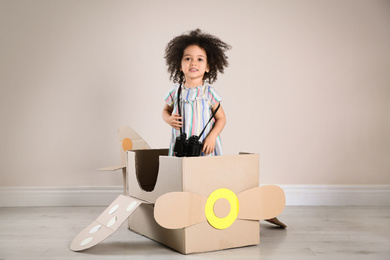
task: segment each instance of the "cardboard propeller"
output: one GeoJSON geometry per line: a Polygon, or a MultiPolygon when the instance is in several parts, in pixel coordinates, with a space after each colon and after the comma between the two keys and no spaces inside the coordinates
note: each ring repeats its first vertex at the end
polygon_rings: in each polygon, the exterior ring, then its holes
{"type": "Polygon", "coordinates": [[[155,203],[154,214],[155,219],[159,225],[169,229],[175,229],[188,227],[197,224],[201,222],[208,221],[211,226],[218,229],[224,229],[229,227],[236,219],[259,220],[270,219],[279,215],[283,210],[285,206],[285,195],[283,189],[274,185],[266,185],[247,190],[236,195],[231,191],[227,189],[220,189],[216,190],[207,198],[199,194],[188,192],[174,192],[165,194],[159,197],[155,203]]]}

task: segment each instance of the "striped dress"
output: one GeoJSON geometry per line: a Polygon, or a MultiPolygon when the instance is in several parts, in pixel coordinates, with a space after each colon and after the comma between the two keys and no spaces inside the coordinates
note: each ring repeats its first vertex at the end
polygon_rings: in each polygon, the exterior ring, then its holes
{"type": "MultiPolygon", "coordinates": [[[[181,108],[181,114],[183,118],[183,132],[187,133],[187,138],[193,135],[199,135],[209,120],[212,114],[212,107],[222,100],[216,91],[206,82],[202,85],[195,88],[187,88],[182,86],[180,102],[181,108]]],[[[172,114],[178,113],[177,100],[179,84],[175,84],[168,92],[165,97],[165,103],[174,108],[172,114]]],[[[173,150],[176,138],[176,137],[180,136],[180,130],[172,129],[171,141],[169,148],[169,155],[173,157],[173,150]]],[[[220,137],[219,135],[216,140],[214,152],[209,155],[222,155],[222,145],[220,137]]],[[[215,121],[213,118],[198,141],[202,142],[206,138],[214,125],[215,121]]]]}

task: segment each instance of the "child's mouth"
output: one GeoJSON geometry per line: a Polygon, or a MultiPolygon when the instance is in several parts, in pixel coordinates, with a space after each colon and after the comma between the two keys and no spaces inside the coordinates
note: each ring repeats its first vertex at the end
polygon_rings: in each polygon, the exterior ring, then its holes
{"type": "Polygon", "coordinates": [[[199,70],[196,69],[190,69],[190,72],[195,72],[199,70]]]}

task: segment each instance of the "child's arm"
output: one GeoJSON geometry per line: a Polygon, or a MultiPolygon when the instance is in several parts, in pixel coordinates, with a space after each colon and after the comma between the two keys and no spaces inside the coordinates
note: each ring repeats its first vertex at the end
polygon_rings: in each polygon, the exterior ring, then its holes
{"type": "Polygon", "coordinates": [[[171,126],[173,128],[179,130],[182,125],[182,117],[179,116],[179,114],[172,114],[173,108],[167,104],[165,104],[165,105],[162,112],[162,116],[165,122],[171,126]]]}
{"type": "MultiPolygon", "coordinates": [[[[226,123],[226,119],[224,111],[221,105],[219,109],[215,115],[215,124],[213,128],[209,134],[204,141],[203,146],[203,152],[207,155],[213,152],[215,148],[215,145],[216,139],[223,129],[226,123]]],[[[218,102],[213,108],[214,112],[218,105],[218,102]]]]}

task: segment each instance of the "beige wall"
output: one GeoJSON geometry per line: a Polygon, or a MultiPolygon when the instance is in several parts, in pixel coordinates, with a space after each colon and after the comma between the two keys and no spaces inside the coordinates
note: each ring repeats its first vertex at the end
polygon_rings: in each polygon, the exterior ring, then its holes
{"type": "Polygon", "coordinates": [[[390,184],[390,2],[354,0],[338,1],[196,1],[71,1],[9,1],[1,0],[0,5],[0,145],[0,186],[61,185],[121,185],[121,175],[95,171],[95,169],[119,162],[116,131],[118,127],[125,124],[130,125],[143,136],[153,148],[168,147],[170,130],[161,118],[163,97],[172,84],[168,79],[163,57],[165,45],[173,36],[198,27],[219,37],[232,45],[233,49],[228,53],[230,66],[214,85],[223,97],[223,104],[227,117],[227,125],[222,135],[225,153],[232,154],[244,151],[260,153],[261,183],[294,184],[390,184]]]}

